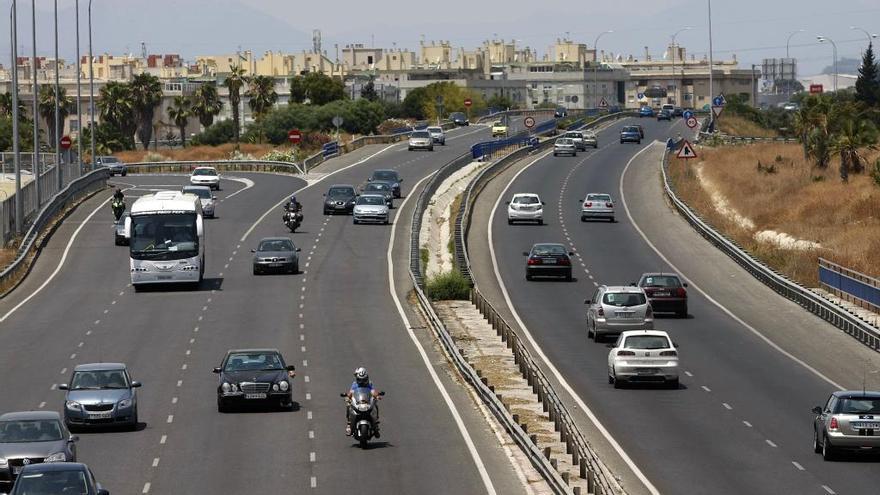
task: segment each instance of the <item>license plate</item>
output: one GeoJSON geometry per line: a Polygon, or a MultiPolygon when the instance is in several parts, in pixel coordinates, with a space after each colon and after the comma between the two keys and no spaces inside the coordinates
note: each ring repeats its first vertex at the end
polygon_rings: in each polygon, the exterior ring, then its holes
{"type": "Polygon", "coordinates": [[[866,422],[853,422],[851,426],[855,429],[880,429],[880,423],[866,422]]]}
{"type": "Polygon", "coordinates": [[[254,393],[252,394],[245,394],[245,399],[265,399],[267,398],[267,394],[263,393],[254,393]]]}
{"type": "Polygon", "coordinates": [[[89,419],[107,419],[111,418],[111,413],[109,412],[105,412],[103,413],[89,413],[89,419]]]}
{"type": "Polygon", "coordinates": [[[670,293],[668,292],[655,292],[653,295],[656,297],[666,297],[670,296],[670,293]]]}
{"type": "Polygon", "coordinates": [[[659,370],[652,368],[640,368],[642,369],[637,369],[637,373],[640,375],[650,375],[657,374],[659,370]]]}
{"type": "Polygon", "coordinates": [[[555,259],[543,259],[543,264],[557,264],[557,260],[555,259]]]}
{"type": "Polygon", "coordinates": [[[270,267],[280,267],[284,266],[284,263],[276,262],[274,263],[270,263],[270,267]]]}
{"type": "Polygon", "coordinates": [[[157,278],[159,280],[171,280],[173,276],[169,275],[158,275],[157,278]]]}
{"type": "Polygon", "coordinates": [[[615,312],[615,316],[619,318],[621,318],[628,319],[633,317],[634,313],[630,312],[615,312]]]}
{"type": "Polygon", "coordinates": [[[22,466],[13,466],[13,475],[19,475],[22,469],[22,466]]]}

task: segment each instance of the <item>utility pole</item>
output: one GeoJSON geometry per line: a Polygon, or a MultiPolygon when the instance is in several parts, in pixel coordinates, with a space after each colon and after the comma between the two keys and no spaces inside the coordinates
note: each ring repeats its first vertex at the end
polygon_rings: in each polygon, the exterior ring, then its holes
{"type": "Polygon", "coordinates": [[[16,234],[21,235],[23,232],[23,201],[21,187],[21,166],[19,124],[19,94],[18,90],[19,84],[17,66],[18,66],[17,45],[17,0],[12,0],[12,55],[13,53],[12,74],[12,98],[13,102],[12,109],[13,142],[15,185],[15,196],[14,200],[15,216],[15,228],[16,234]]]}
{"type": "MultiPolygon", "coordinates": [[[[714,96],[714,85],[713,74],[714,64],[713,55],[712,32],[711,0],[707,0],[708,5],[709,47],[709,95],[710,107],[714,96]]],[[[710,130],[714,130],[714,112],[710,112],[710,130]]]]}
{"type": "Polygon", "coordinates": [[[89,73],[90,95],[90,127],[91,149],[91,169],[94,170],[96,165],[96,138],[95,115],[95,99],[94,82],[93,59],[92,31],[91,12],[92,0],[89,0],[88,9],[88,25],[89,47],[89,73]]]}
{"type": "Polygon", "coordinates": [[[37,70],[38,62],[36,48],[36,15],[35,4],[36,0],[32,0],[32,40],[33,44],[32,49],[32,55],[33,61],[32,68],[32,77],[33,89],[32,93],[33,125],[33,143],[34,148],[33,153],[32,172],[34,176],[37,211],[41,203],[41,196],[40,177],[41,167],[40,158],[39,125],[38,93],[37,70]]]}
{"type": "Polygon", "coordinates": [[[81,59],[79,29],[79,0],[75,0],[76,46],[76,67],[77,71],[76,75],[77,97],[77,142],[78,166],[77,175],[82,176],[82,117],[81,72],[81,59]]]}
{"type": "Polygon", "coordinates": [[[58,13],[57,6],[58,0],[54,0],[54,18],[55,36],[54,40],[55,72],[55,84],[54,88],[55,96],[54,101],[55,123],[55,157],[56,171],[58,182],[58,192],[63,188],[63,177],[61,164],[60,135],[61,131],[60,118],[59,86],[59,67],[58,44],[58,13]]]}

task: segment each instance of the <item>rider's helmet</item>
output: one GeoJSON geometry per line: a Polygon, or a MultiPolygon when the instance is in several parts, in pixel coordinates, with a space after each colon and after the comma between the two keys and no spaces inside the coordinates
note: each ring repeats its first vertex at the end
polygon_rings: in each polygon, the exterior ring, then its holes
{"type": "Polygon", "coordinates": [[[355,370],[354,375],[356,383],[360,386],[365,386],[369,384],[369,376],[365,367],[359,367],[355,370]]]}
{"type": "Polygon", "coordinates": [[[297,203],[295,194],[290,197],[290,202],[291,204],[295,204],[297,203]]]}

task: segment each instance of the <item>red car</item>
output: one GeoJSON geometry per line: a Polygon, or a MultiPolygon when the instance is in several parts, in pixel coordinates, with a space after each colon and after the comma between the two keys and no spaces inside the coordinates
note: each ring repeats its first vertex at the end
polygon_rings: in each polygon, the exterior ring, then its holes
{"type": "Polygon", "coordinates": [[[641,277],[638,284],[645,292],[654,311],[674,313],[680,318],[686,318],[688,314],[687,283],[682,281],[676,273],[659,273],[644,273],[641,277]]]}

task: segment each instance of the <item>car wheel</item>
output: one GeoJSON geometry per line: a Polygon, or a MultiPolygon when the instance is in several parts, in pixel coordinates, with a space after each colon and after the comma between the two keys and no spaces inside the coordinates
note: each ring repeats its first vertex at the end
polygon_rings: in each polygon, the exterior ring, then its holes
{"type": "Polygon", "coordinates": [[[434,151],[434,147],[432,145],[429,149],[428,147],[428,151],[434,152],[432,151],[434,151]]]}
{"type": "Polygon", "coordinates": [[[558,156],[558,155],[555,151],[553,154],[554,157],[558,156]]]}
{"type": "Polygon", "coordinates": [[[525,275],[527,281],[531,281],[533,280],[533,276],[527,273],[526,276],[525,275]]]}
{"type": "Polygon", "coordinates": [[[353,224],[356,225],[359,223],[356,219],[353,218],[353,224]]]}
{"type": "Polygon", "coordinates": [[[821,453],[822,451],[822,447],[819,443],[818,438],[818,434],[814,425],[814,432],[813,447],[814,453],[821,453]]]}
{"type": "Polygon", "coordinates": [[[675,314],[679,318],[687,318],[688,314],[688,311],[687,306],[685,306],[675,314]]]}
{"type": "Polygon", "coordinates": [[[125,172],[122,172],[122,176],[125,177],[127,176],[127,171],[123,171],[125,172]]]}
{"type": "Polygon", "coordinates": [[[836,456],[835,448],[831,445],[826,435],[823,440],[821,453],[822,453],[823,460],[828,461],[832,461],[836,456]]]}
{"type": "Polygon", "coordinates": [[[599,343],[602,341],[602,337],[600,333],[595,329],[593,331],[593,339],[595,343],[599,343]]]}
{"type": "Polygon", "coordinates": [[[607,376],[608,382],[610,384],[614,384],[615,381],[611,371],[609,368],[608,374],[608,378],[607,376]]]}
{"type": "Polygon", "coordinates": [[[132,424],[131,422],[130,429],[133,431],[137,431],[138,425],[139,425],[138,412],[136,408],[133,413],[132,424]]]}
{"type": "Polygon", "coordinates": [[[581,222],[586,222],[587,218],[586,216],[581,216],[581,222]]]}
{"type": "Polygon", "coordinates": [[[611,223],[615,223],[615,218],[613,215],[609,220],[611,223]]]}
{"type": "Polygon", "coordinates": [[[510,219],[507,220],[508,225],[513,225],[514,221],[510,219]]]}
{"type": "Polygon", "coordinates": [[[228,408],[220,398],[218,398],[217,401],[217,409],[219,413],[226,413],[228,410],[228,408]]]}
{"type": "Polygon", "coordinates": [[[613,385],[615,389],[619,389],[623,388],[624,384],[622,381],[617,379],[615,374],[615,376],[611,377],[613,378],[613,385]]]}
{"type": "Polygon", "coordinates": [[[253,275],[259,275],[260,273],[259,269],[257,267],[253,267],[253,275]]]}
{"type": "Polygon", "coordinates": [[[565,279],[567,282],[571,282],[573,280],[571,271],[569,270],[567,274],[565,275],[565,279]]]}
{"type": "Polygon", "coordinates": [[[670,380],[666,383],[668,389],[677,390],[679,387],[679,380],[680,379],[677,378],[670,380]]]}

